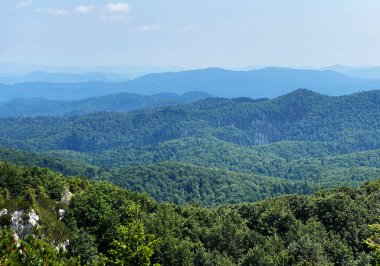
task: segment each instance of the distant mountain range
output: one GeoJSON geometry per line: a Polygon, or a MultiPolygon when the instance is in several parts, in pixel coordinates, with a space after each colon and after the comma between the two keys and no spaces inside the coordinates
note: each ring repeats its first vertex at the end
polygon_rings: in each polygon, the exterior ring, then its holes
{"type": "Polygon", "coordinates": [[[348,94],[360,91],[376,89],[380,89],[380,80],[355,78],[329,70],[303,70],[283,68],[266,68],[258,70],[242,71],[235,71],[216,68],[198,70],[149,74],[129,81],[116,83],[102,82],[62,83],[33,82],[10,85],[0,84],[0,100],[4,101],[19,98],[43,98],[53,100],[79,100],[96,96],[100,96],[124,92],[142,94],[155,94],[163,92],[181,94],[191,91],[200,91],[220,97],[242,97],[261,98],[265,97],[272,98],[292,91],[299,88],[306,88],[314,91],[332,96],[348,94]]]}
{"type": "Polygon", "coordinates": [[[168,106],[172,105],[189,103],[210,97],[209,94],[201,92],[190,92],[182,95],[178,95],[170,93],[164,93],[153,95],[142,95],[126,93],[122,93],[98,97],[89,98],[84,100],[76,101],[61,101],[42,99],[17,99],[0,103],[0,117],[34,116],[72,115],[103,111],[129,111],[144,108],[151,108],[163,106],[168,106]]]}
{"type": "Polygon", "coordinates": [[[357,69],[346,72],[345,74],[350,76],[359,78],[368,79],[380,79],[380,67],[369,67],[367,68],[357,69]]]}
{"type": "MultiPolygon", "coordinates": [[[[26,82],[26,80],[22,81],[22,77],[35,72],[42,72],[50,74],[50,73],[77,74],[98,73],[111,73],[114,75],[120,75],[129,77],[131,79],[151,73],[156,73],[170,71],[182,71],[188,69],[183,67],[175,66],[165,66],[143,65],[131,65],[97,66],[86,67],[84,66],[69,66],[71,65],[63,66],[41,65],[26,64],[8,63],[0,63],[0,77],[16,77],[20,78],[19,82],[26,82]]],[[[36,80],[39,81],[45,81],[43,80],[36,80]]],[[[0,81],[1,84],[4,81],[0,81]]]]}
{"type": "Polygon", "coordinates": [[[380,88],[380,81],[372,81],[357,79],[332,71],[306,70],[302,70],[282,68],[266,68],[258,70],[242,71],[234,71],[215,68],[209,68],[207,69],[169,73],[149,74],[126,83],[129,89],[134,90],[140,90],[149,93],[165,88],[169,92],[181,93],[193,90],[204,91],[211,94],[223,97],[236,97],[243,96],[255,98],[267,97],[272,98],[288,93],[299,88],[306,88],[321,93],[333,96],[348,94],[359,91],[380,88]]]}
{"type": "Polygon", "coordinates": [[[349,66],[339,65],[335,65],[322,69],[323,70],[330,70],[338,72],[346,75],[351,77],[365,79],[380,79],[380,67],[378,66],[359,67],[349,66]]]}

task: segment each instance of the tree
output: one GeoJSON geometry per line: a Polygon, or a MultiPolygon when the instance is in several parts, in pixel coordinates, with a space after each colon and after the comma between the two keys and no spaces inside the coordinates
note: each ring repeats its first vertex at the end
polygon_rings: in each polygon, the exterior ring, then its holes
{"type": "Polygon", "coordinates": [[[65,265],[78,265],[75,257],[70,260],[65,259],[64,255],[61,250],[58,250],[47,242],[29,235],[25,239],[21,240],[15,235],[14,231],[6,227],[0,228],[0,265],[37,265],[35,266],[44,265],[52,265],[56,266],[65,265]]]}
{"type": "Polygon", "coordinates": [[[140,205],[131,205],[131,211],[135,212],[135,220],[131,222],[126,225],[121,225],[117,227],[118,240],[117,238],[111,243],[112,247],[109,252],[111,256],[110,263],[113,265],[126,265],[147,266],[151,265],[150,259],[154,252],[154,248],[158,241],[154,235],[150,234],[146,234],[143,225],[140,220],[140,205]]]}
{"type": "Polygon", "coordinates": [[[364,243],[368,245],[369,248],[373,251],[376,262],[376,265],[380,265],[380,224],[378,223],[370,225],[369,226],[369,227],[373,233],[372,236],[365,240],[364,243]]]}

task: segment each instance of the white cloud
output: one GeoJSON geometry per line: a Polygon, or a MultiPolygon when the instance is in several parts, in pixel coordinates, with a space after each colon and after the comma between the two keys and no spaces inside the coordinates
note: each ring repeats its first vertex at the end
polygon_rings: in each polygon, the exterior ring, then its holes
{"type": "Polygon", "coordinates": [[[190,31],[193,30],[193,27],[189,25],[184,27],[183,27],[181,31],[184,32],[190,31]]]}
{"type": "Polygon", "coordinates": [[[94,9],[94,6],[90,5],[80,5],[76,7],[74,11],[76,12],[74,13],[82,14],[86,14],[90,12],[94,9]]]}
{"type": "Polygon", "coordinates": [[[108,3],[106,7],[107,11],[111,13],[129,13],[130,11],[130,6],[126,3],[108,3]]]}
{"type": "Polygon", "coordinates": [[[20,2],[14,7],[19,8],[26,8],[30,6],[31,5],[31,1],[24,1],[20,2]]]}
{"type": "Polygon", "coordinates": [[[120,3],[108,3],[105,8],[105,12],[100,15],[100,19],[103,21],[112,22],[129,22],[131,18],[129,14],[131,10],[130,6],[126,3],[118,2],[120,3]]]}
{"type": "Polygon", "coordinates": [[[70,11],[69,11],[65,9],[47,9],[46,12],[47,14],[61,16],[68,16],[70,15],[70,11]]]}
{"type": "Polygon", "coordinates": [[[146,25],[142,26],[136,29],[138,31],[153,31],[158,30],[162,27],[155,25],[146,25]]]}

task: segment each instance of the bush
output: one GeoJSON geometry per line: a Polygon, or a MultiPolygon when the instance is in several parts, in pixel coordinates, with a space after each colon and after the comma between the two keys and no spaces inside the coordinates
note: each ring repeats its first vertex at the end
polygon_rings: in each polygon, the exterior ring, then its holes
{"type": "Polygon", "coordinates": [[[1,216],[0,217],[0,226],[9,226],[11,222],[12,215],[10,214],[5,214],[1,216]]]}

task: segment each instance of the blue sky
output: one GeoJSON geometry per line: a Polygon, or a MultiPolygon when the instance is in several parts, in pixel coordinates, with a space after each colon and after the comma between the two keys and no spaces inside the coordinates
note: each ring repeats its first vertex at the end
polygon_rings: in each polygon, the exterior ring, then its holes
{"type": "Polygon", "coordinates": [[[357,65],[380,65],[380,0],[320,0],[316,1],[306,0],[194,0],[190,1],[172,0],[91,1],[79,0],[30,0],[22,1],[0,0],[0,63],[8,62],[34,64],[91,66],[108,65],[158,65],[192,67],[207,67],[211,66],[234,67],[253,65],[310,66],[320,67],[334,64],[357,65]]]}

